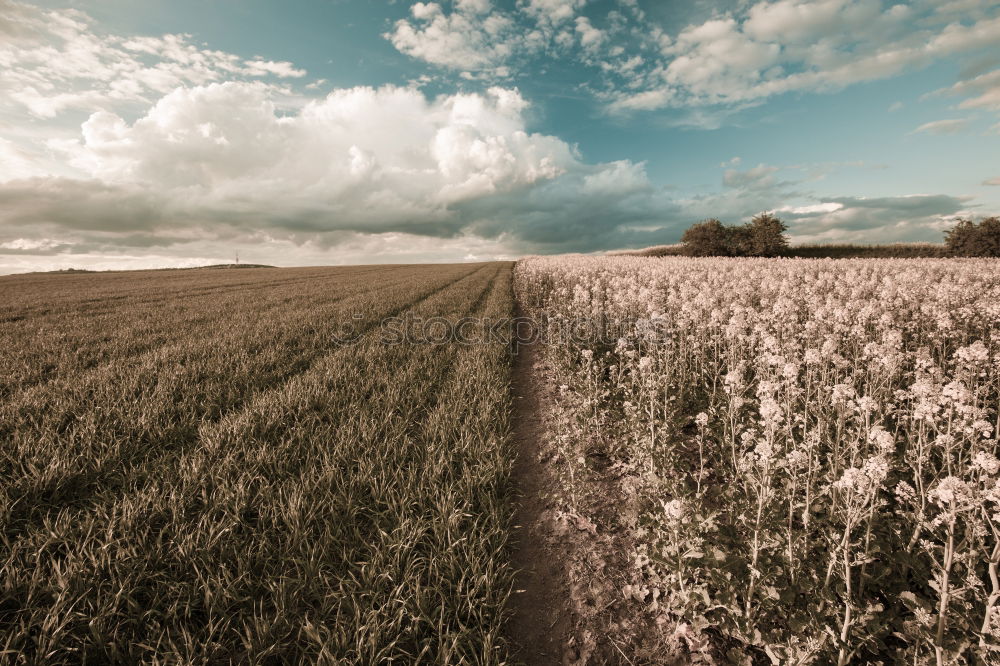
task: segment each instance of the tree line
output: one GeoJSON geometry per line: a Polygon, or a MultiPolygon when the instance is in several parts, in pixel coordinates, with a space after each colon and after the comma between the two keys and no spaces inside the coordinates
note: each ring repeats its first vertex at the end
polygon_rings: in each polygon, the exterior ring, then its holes
{"type": "MultiPolygon", "coordinates": [[[[693,225],[685,231],[682,237],[681,253],[690,256],[771,257],[788,256],[790,252],[785,223],[771,213],[761,213],[744,225],[727,225],[714,218],[703,220],[693,225]]],[[[990,216],[976,222],[970,219],[959,219],[955,227],[946,231],[941,256],[968,257],[1000,257],[1000,217],[990,216]]]]}

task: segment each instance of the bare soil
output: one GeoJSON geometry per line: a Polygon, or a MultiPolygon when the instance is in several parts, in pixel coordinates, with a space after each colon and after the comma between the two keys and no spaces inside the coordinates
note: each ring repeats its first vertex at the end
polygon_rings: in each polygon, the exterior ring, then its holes
{"type": "Polygon", "coordinates": [[[580,666],[588,664],[691,664],[691,654],[667,628],[662,617],[657,621],[644,607],[623,593],[625,586],[636,582],[629,560],[633,547],[630,536],[637,511],[630,494],[624,491],[622,471],[609,463],[598,442],[587,447],[588,475],[578,481],[577,512],[558,511],[553,493],[559,486],[557,474],[560,462],[554,448],[547,443],[544,415],[550,414],[556,388],[550,384],[541,348],[536,345],[521,346],[513,367],[514,434],[519,452],[512,473],[519,497],[516,519],[514,566],[519,570],[510,608],[514,614],[508,626],[508,639],[518,648],[513,657],[528,666],[555,664],[580,666]]]}
{"type": "Polygon", "coordinates": [[[542,411],[540,385],[533,380],[532,367],[539,355],[536,345],[520,346],[513,365],[512,388],[514,411],[514,433],[518,454],[512,469],[519,499],[515,519],[515,545],[513,563],[518,572],[511,604],[513,615],[508,627],[510,641],[519,648],[516,657],[527,666],[561,663],[566,641],[572,631],[571,619],[566,608],[569,594],[562,555],[556,552],[551,541],[551,531],[547,518],[551,512],[548,490],[552,488],[548,469],[541,461],[544,426],[541,420],[542,411]]]}

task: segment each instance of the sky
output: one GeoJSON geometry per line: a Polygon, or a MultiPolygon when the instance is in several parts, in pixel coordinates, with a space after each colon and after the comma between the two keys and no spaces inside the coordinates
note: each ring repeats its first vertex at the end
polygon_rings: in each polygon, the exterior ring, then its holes
{"type": "Polygon", "coordinates": [[[793,243],[939,241],[957,218],[1000,214],[1000,1],[926,0],[895,4],[878,0],[442,0],[301,0],[292,4],[251,0],[69,0],[33,3],[0,0],[0,273],[68,268],[127,269],[244,262],[287,266],[504,259],[531,254],[602,251],[674,243],[692,223],[710,216],[735,225],[770,210],[786,222],[793,243]]]}

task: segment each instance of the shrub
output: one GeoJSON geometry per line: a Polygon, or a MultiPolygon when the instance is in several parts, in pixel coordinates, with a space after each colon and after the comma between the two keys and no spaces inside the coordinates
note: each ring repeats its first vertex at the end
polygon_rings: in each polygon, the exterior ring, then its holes
{"type": "Polygon", "coordinates": [[[982,219],[978,224],[969,219],[961,219],[954,228],[946,232],[946,244],[949,251],[953,256],[976,257],[1000,257],[1000,217],[993,216],[982,219]]]}
{"type": "Polygon", "coordinates": [[[893,243],[878,245],[850,244],[809,244],[792,246],[783,251],[781,256],[805,258],[830,258],[839,259],[862,258],[942,258],[949,255],[945,244],[921,243],[893,243]]]}

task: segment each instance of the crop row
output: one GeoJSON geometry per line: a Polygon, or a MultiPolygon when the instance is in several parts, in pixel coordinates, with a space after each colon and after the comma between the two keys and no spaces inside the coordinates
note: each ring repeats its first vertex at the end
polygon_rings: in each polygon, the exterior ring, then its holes
{"type": "Polygon", "coordinates": [[[349,272],[326,274],[288,289],[290,298],[259,316],[251,298],[236,312],[227,309],[206,338],[186,338],[182,329],[172,345],[30,387],[3,403],[2,491],[7,509],[0,523],[0,651],[28,663],[106,662],[191,663],[333,662],[372,663],[380,661],[498,663],[507,654],[500,636],[501,610],[510,586],[504,551],[508,532],[508,369],[506,345],[385,345],[378,336],[378,322],[406,310],[424,317],[509,316],[512,301],[509,264],[386,268],[362,281],[349,272]],[[362,334],[352,345],[338,344],[333,337],[349,325],[362,334]]]}
{"type": "Polygon", "coordinates": [[[235,317],[248,316],[252,311],[259,320],[266,321],[271,313],[298,306],[318,303],[317,298],[327,298],[331,290],[347,294],[353,282],[374,271],[381,271],[379,283],[408,272],[403,268],[352,267],[318,272],[315,268],[273,272],[235,272],[245,277],[236,280],[233,272],[205,271],[175,274],[163,272],[85,276],[45,275],[7,278],[16,283],[4,290],[5,301],[0,310],[0,344],[9,351],[0,380],[0,399],[60,376],[74,381],[80,373],[98,366],[132,361],[135,356],[193,340],[210,340],[214,329],[235,317]]]}

